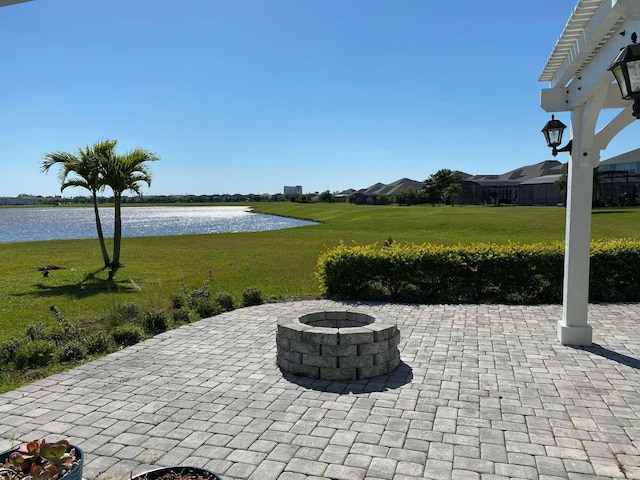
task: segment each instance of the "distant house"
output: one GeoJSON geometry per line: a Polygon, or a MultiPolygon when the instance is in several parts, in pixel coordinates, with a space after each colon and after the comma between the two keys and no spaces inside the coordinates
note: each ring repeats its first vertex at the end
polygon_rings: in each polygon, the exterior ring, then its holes
{"type": "Polygon", "coordinates": [[[360,190],[352,194],[358,199],[359,203],[377,203],[380,197],[385,196],[393,200],[395,193],[404,190],[418,190],[423,187],[423,182],[418,181],[406,178],[403,178],[389,184],[377,183],[365,189],[360,190]]]}
{"type": "MultiPolygon", "coordinates": [[[[561,191],[558,181],[563,176],[565,165],[555,160],[546,160],[533,165],[523,166],[502,174],[472,175],[462,172],[456,172],[460,175],[462,190],[454,200],[454,204],[548,206],[553,206],[564,203],[566,192],[561,191]]],[[[640,191],[640,148],[601,162],[599,166],[600,174],[599,190],[594,192],[594,199],[608,205],[625,204],[635,200],[640,191]]],[[[403,178],[389,184],[377,183],[369,187],[356,191],[352,195],[358,203],[378,203],[378,199],[384,195],[393,200],[394,195],[401,190],[420,190],[423,186],[423,182],[403,178]]]]}
{"type": "MultiPolygon", "coordinates": [[[[564,202],[566,192],[562,192],[557,183],[564,171],[564,165],[554,160],[548,160],[533,165],[522,167],[500,175],[487,175],[463,176],[462,185],[463,189],[457,203],[472,204],[507,204],[530,205],[555,205],[564,202]]],[[[594,191],[594,199],[608,205],[625,204],[634,200],[640,190],[640,148],[602,161],[599,165],[599,191],[594,191]]]]}
{"type": "Polygon", "coordinates": [[[613,157],[603,161],[599,164],[600,173],[600,200],[604,203],[610,205],[624,204],[635,199],[640,189],[640,148],[632,151],[613,157]]]}
{"type": "Polygon", "coordinates": [[[356,192],[354,189],[348,189],[341,192],[334,194],[334,198],[336,202],[343,203],[349,203],[352,195],[356,192]]]}
{"type": "Polygon", "coordinates": [[[632,151],[616,156],[600,162],[599,167],[602,172],[610,171],[619,171],[633,173],[640,173],[640,148],[632,151]]]}
{"type": "MultiPolygon", "coordinates": [[[[455,204],[484,204],[497,205],[501,204],[534,205],[556,205],[563,201],[563,194],[556,182],[563,173],[563,164],[554,160],[547,160],[534,165],[524,166],[500,175],[472,175],[462,172],[457,172],[461,179],[462,190],[454,201],[455,204]]],[[[422,182],[406,178],[402,178],[390,184],[377,183],[367,188],[356,191],[353,195],[358,203],[376,203],[380,196],[384,195],[392,199],[397,192],[404,190],[419,190],[424,187],[422,182]]]]}
{"type": "Polygon", "coordinates": [[[462,190],[456,202],[464,204],[491,204],[495,205],[504,204],[533,205],[555,205],[562,202],[562,193],[556,182],[562,174],[563,164],[554,160],[548,160],[532,165],[518,168],[500,175],[470,175],[462,174],[462,190]]]}
{"type": "Polygon", "coordinates": [[[561,191],[557,183],[563,173],[558,174],[553,174],[545,175],[524,181],[520,185],[518,203],[520,205],[553,205],[564,204],[566,192],[561,191]]]}

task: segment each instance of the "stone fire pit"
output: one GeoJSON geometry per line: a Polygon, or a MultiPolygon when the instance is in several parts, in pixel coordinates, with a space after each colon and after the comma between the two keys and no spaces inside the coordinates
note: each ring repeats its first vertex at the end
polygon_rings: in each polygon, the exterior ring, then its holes
{"type": "Polygon", "coordinates": [[[365,313],[350,309],[348,310],[314,311],[305,314],[279,317],[276,336],[278,365],[282,370],[296,375],[323,380],[352,380],[365,379],[391,373],[400,363],[398,345],[400,341],[400,333],[395,322],[379,313],[365,313]]]}

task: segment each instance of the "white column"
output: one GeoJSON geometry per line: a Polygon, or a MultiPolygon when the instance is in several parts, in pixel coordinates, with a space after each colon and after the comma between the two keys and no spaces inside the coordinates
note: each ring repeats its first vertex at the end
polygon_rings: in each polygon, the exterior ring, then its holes
{"type": "Polygon", "coordinates": [[[564,345],[573,345],[590,346],[592,342],[592,332],[591,327],[587,322],[588,297],[589,285],[591,210],[593,167],[589,166],[578,165],[572,160],[569,165],[568,184],[568,201],[567,205],[563,297],[563,314],[562,319],[558,324],[558,339],[564,345]]]}
{"type": "Polygon", "coordinates": [[[589,102],[585,105],[578,107],[572,111],[572,125],[573,141],[571,158],[569,166],[567,187],[568,191],[566,219],[564,277],[563,290],[563,317],[558,323],[558,339],[564,345],[588,346],[592,345],[592,329],[587,320],[589,286],[591,222],[593,179],[593,168],[598,165],[600,152],[594,145],[595,125],[601,106],[599,101],[589,102]]]}

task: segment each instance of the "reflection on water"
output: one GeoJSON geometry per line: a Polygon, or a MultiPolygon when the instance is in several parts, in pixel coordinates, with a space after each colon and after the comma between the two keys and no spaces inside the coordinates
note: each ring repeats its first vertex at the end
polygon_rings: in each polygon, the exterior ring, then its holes
{"type": "MultiPolygon", "coordinates": [[[[253,232],[275,230],[316,224],[312,222],[261,214],[252,213],[249,208],[240,206],[210,207],[122,207],[123,237],[162,236],[239,232],[253,232]]],[[[0,208],[0,242],[19,242],[41,240],[97,238],[94,213],[93,208],[50,208],[0,208]]],[[[109,237],[113,236],[113,208],[100,208],[100,215],[105,236],[109,237]]]]}

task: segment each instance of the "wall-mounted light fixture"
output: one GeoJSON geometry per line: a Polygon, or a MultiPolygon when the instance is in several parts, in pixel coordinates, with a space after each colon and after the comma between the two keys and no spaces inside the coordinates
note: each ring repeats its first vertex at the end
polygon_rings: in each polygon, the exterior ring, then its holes
{"type": "Polygon", "coordinates": [[[634,31],[631,36],[632,43],[623,48],[619,53],[611,65],[607,70],[612,72],[619,86],[622,98],[626,100],[634,100],[633,109],[633,116],[640,120],[640,44],[637,43],[637,35],[634,31]]]}
{"type": "Polygon", "coordinates": [[[559,152],[567,152],[571,153],[572,141],[569,141],[567,145],[559,149],[556,148],[562,143],[563,132],[567,127],[560,121],[555,119],[553,114],[551,120],[546,124],[542,130],[542,132],[545,137],[547,144],[552,150],[552,154],[555,158],[559,152]]]}

